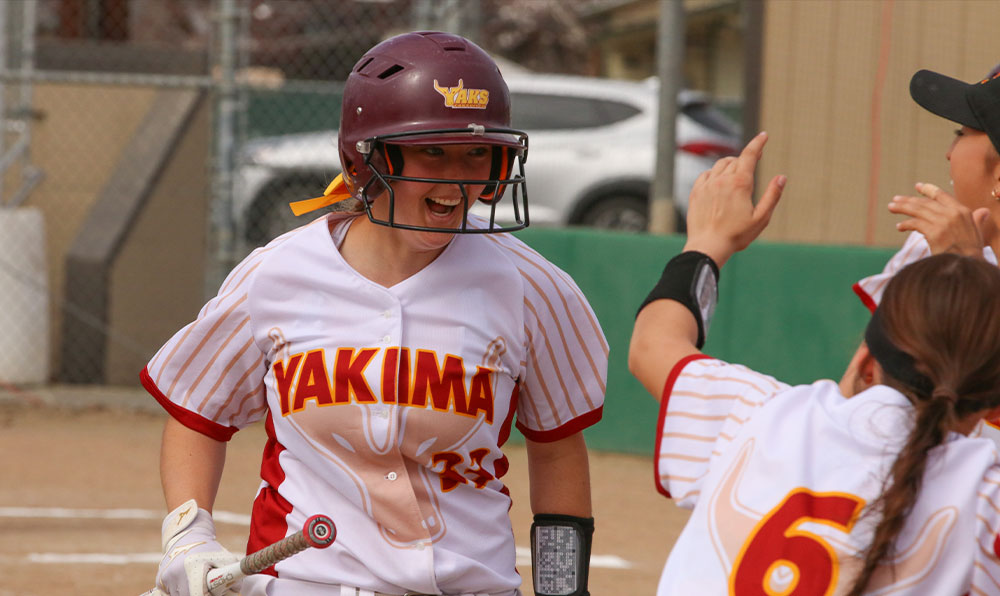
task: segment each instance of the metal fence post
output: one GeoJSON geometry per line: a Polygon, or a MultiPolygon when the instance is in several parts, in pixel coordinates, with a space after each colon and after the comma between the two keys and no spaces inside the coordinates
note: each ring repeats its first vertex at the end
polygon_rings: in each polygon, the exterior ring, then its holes
{"type": "Polygon", "coordinates": [[[658,26],[657,63],[660,87],[657,134],[657,146],[655,175],[652,186],[650,206],[649,233],[667,234],[675,231],[674,164],[676,148],[676,130],[677,96],[682,86],[683,74],[682,70],[684,47],[684,8],[682,0],[659,0],[660,13],[658,26]]]}
{"type": "Polygon", "coordinates": [[[212,185],[212,196],[210,201],[209,234],[211,261],[206,268],[207,277],[205,293],[207,297],[213,296],[234,264],[235,252],[234,218],[232,213],[233,173],[235,165],[235,132],[238,103],[236,80],[237,10],[236,0],[217,0],[217,29],[218,33],[216,82],[214,90],[214,151],[212,185]]]}

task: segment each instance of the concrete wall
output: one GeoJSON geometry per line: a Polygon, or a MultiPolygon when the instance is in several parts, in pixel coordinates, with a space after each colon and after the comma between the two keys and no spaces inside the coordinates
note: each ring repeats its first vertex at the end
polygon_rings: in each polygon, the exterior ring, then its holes
{"type": "MultiPolygon", "coordinates": [[[[210,103],[202,101],[161,167],[151,163],[150,191],[144,197],[115,192],[114,176],[122,177],[119,164],[128,163],[127,148],[164,141],[142,138],[143,124],[155,109],[159,92],[153,88],[45,83],[34,85],[34,107],[40,117],[32,123],[31,161],[45,173],[44,181],[29,195],[26,205],[40,209],[44,215],[50,302],[50,367],[57,381],[67,353],[79,358],[81,368],[88,365],[87,357],[101,360],[94,365],[104,370],[104,381],[116,384],[133,384],[149,356],[181,325],[194,316],[204,300],[205,258],[210,172],[210,103]],[[99,205],[134,221],[116,248],[107,255],[106,295],[67,292],[67,259],[88,225],[94,227],[93,214],[99,205]],[[103,335],[104,351],[93,349],[93,341],[77,341],[65,333],[67,320],[83,320],[82,329],[103,335]],[[104,300],[105,304],[93,319],[92,303],[104,300]]],[[[4,188],[9,194],[15,182],[9,175],[4,188]]]]}
{"type": "Polygon", "coordinates": [[[210,195],[210,102],[202,101],[135,222],[114,263],[111,275],[109,323],[112,337],[107,346],[105,366],[106,382],[115,385],[137,383],[138,375],[154,352],[182,326],[194,319],[204,302],[207,256],[208,207],[210,195]],[[127,342],[114,341],[118,337],[127,338],[127,342]]]}
{"type": "Polygon", "coordinates": [[[45,172],[45,179],[30,195],[25,205],[39,208],[45,216],[46,244],[51,300],[50,330],[52,351],[51,370],[59,370],[62,320],[64,309],[80,306],[64,302],[65,257],[79,230],[108,180],[122,152],[151,105],[156,92],[145,88],[58,84],[45,83],[34,86],[34,104],[40,118],[32,123],[31,161],[45,172]]]}

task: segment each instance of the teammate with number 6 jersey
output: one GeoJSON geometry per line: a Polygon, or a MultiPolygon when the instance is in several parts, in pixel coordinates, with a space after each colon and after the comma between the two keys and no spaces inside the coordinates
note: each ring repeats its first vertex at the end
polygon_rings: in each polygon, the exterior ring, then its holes
{"type": "Polygon", "coordinates": [[[835,596],[870,594],[929,595],[1000,594],[1000,456],[993,441],[968,435],[984,418],[1000,412],[1000,270],[981,259],[951,254],[933,256],[901,269],[889,284],[842,379],[791,387],[766,375],[704,355],[699,351],[709,328],[719,270],[733,254],[747,246],[766,225],[784,186],[782,176],[772,181],[755,207],[751,200],[754,170],[766,136],[758,135],[738,158],[723,159],[697,181],[691,194],[686,251],[672,259],[637,315],[629,356],[630,370],[661,403],[655,464],[658,490],[693,512],[666,561],[658,589],[659,596],[699,594],[835,596]]]}
{"type": "Polygon", "coordinates": [[[242,581],[243,596],[387,595],[515,596],[520,593],[503,448],[515,426],[526,436],[531,496],[535,594],[585,595],[593,526],[587,450],[581,431],[601,419],[609,348],[591,307],[571,277],[507,232],[528,223],[524,178],[527,136],[510,128],[508,87],[490,56],[465,38],[436,31],[402,34],[376,45],[360,59],[345,84],[339,141],[343,172],[321,197],[292,204],[298,213],[336,204],[340,207],[256,250],[232,271],[216,296],[154,356],[141,376],[145,386],[170,414],[163,436],[161,474],[168,508],[175,508],[164,525],[164,560],[156,584],[171,596],[195,594],[206,569],[232,558],[215,540],[211,512],[225,458],[225,442],[239,429],[262,420],[269,438],[263,449],[260,489],[253,504],[248,553],[281,539],[317,512],[329,515],[337,525],[338,539],[329,549],[308,549],[242,581]],[[476,200],[494,206],[512,199],[521,221],[507,228],[469,213],[476,200]],[[196,516],[196,534],[186,528],[196,516]]]}

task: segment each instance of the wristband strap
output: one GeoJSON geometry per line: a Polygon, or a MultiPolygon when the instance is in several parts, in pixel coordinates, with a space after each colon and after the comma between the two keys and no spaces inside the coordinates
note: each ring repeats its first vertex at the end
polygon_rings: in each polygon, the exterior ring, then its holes
{"type": "Polygon", "coordinates": [[[530,533],[533,574],[533,585],[536,596],[589,596],[588,583],[594,519],[558,514],[535,514],[530,533]]]}
{"type": "Polygon", "coordinates": [[[659,280],[639,307],[637,314],[651,302],[661,299],[670,299],[679,302],[688,308],[696,320],[698,331],[696,347],[700,350],[704,345],[718,298],[718,289],[719,269],[715,262],[706,254],[696,251],[685,251],[668,261],[659,280]]]}

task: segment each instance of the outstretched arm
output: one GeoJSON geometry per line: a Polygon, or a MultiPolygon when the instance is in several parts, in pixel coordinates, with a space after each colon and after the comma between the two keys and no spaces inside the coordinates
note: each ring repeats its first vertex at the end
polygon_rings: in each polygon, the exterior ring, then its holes
{"type": "MultiPolygon", "coordinates": [[[[696,181],[690,194],[687,220],[688,238],[684,248],[685,253],[694,251],[707,255],[719,269],[737,252],[747,247],[766,227],[781,196],[786,180],[783,175],[772,179],[756,205],[752,201],[755,171],[768,136],[762,132],[753,138],[738,156],[720,159],[711,170],[702,173],[696,181]]],[[[629,349],[629,369],[650,393],[658,399],[670,370],[682,358],[699,352],[699,323],[692,311],[691,301],[684,302],[669,296],[678,287],[688,288],[693,280],[677,278],[678,271],[670,262],[659,283],[637,316],[629,349]]]]}

